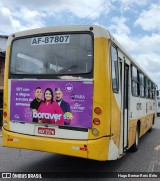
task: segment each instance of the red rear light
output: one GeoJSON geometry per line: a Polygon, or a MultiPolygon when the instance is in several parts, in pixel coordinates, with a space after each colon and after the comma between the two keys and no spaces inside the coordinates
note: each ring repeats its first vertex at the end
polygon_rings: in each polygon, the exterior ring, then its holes
{"type": "Polygon", "coordinates": [[[80,150],[83,151],[87,151],[87,145],[84,145],[84,147],[80,147],[80,150]]]}
{"type": "Polygon", "coordinates": [[[101,114],[102,111],[100,107],[96,107],[94,110],[95,113],[97,114],[101,114]]]}
{"type": "Polygon", "coordinates": [[[8,138],[8,141],[13,141],[13,138],[8,138]]]}
{"type": "Polygon", "coordinates": [[[84,147],[80,147],[80,150],[83,151],[87,151],[87,147],[83,148],[84,147]]]}
{"type": "Polygon", "coordinates": [[[95,119],[94,117],[93,122],[95,125],[99,125],[100,123],[100,119],[96,118],[95,119]]]}
{"type": "Polygon", "coordinates": [[[5,112],[7,111],[3,112],[3,115],[6,119],[7,115],[7,112],[5,112]]]}

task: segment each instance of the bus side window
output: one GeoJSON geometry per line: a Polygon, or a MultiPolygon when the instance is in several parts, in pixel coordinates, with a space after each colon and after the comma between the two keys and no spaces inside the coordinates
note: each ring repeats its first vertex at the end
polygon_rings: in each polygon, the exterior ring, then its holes
{"type": "Polygon", "coordinates": [[[145,83],[144,74],[140,72],[139,73],[139,79],[140,87],[139,85],[140,89],[140,97],[145,97],[145,83]]]}
{"type": "Polygon", "coordinates": [[[132,65],[131,70],[131,76],[132,84],[131,82],[132,92],[133,97],[134,96],[138,96],[139,94],[139,83],[138,76],[138,72],[137,68],[132,65]]]}
{"type": "Polygon", "coordinates": [[[145,77],[145,92],[146,98],[149,98],[148,89],[149,85],[148,84],[148,79],[149,78],[145,77]]]}
{"type": "Polygon", "coordinates": [[[117,51],[115,47],[111,46],[111,55],[112,69],[112,86],[113,92],[118,93],[119,89],[119,85],[118,78],[119,77],[118,74],[119,76],[118,69],[118,55],[117,51]]]}
{"type": "Polygon", "coordinates": [[[155,86],[153,82],[152,83],[152,91],[151,89],[152,95],[152,99],[155,99],[155,86]]]}
{"type": "Polygon", "coordinates": [[[152,98],[152,94],[150,93],[152,93],[151,88],[151,82],[152,81],[148,80],[148,95],[150,99],[152,98]]]}

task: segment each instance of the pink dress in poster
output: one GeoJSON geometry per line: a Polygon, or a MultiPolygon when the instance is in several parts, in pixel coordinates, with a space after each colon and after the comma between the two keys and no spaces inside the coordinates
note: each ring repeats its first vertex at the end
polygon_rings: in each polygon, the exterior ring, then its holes
{"type": "Polygon", "coordinates": [[[58,104],[57,102],[54,102],[50,103],[52,102],[45,103],[47,102],[42,102],[39,108],[38,109],[38,114],[39,116],[38,121],[40,122],[53,124],[64,125],[64,123],[63,114],[64,114],[62,110],[58,104]]]}

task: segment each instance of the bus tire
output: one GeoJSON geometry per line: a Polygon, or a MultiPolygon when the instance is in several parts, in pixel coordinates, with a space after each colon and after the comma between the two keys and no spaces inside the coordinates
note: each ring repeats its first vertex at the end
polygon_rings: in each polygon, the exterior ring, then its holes
{"type": "Polygon", "coordinates": [[[135,142],[132,146],[132,151],[135,152],[138,150],[139,146],[139,130],[138,125],[136,129],[135,142]]]}

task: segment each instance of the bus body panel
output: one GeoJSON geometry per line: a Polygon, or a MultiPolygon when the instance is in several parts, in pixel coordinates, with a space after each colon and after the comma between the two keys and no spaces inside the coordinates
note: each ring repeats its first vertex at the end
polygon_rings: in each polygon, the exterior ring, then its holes
{"type": "Polygon", "coordinates": [[[121,116],[120,107],[119,107],[116,99],[113,93],[111,95],[111,132],[112,138],[114,142],[118,149],[120,146],[120,134],[121,116]]]}
{"type": "MultiPolygon", "coordinates": [[[[135,135],[138,123],[139,122],[140,122],[140,126],[139,131],[140,129],[139,138],[143,135],[151,128],[154,123],[155,113],[155,101],[153,98],[151,99],[142,98],[139,96],[136,97],[132,95],[131,84],[131,76],[130,63],[132,62],[125,57],[126,55],[122,52],[118,51],[119,59],[120,57],[119,66],[119,76],[120,88],[118,93],[114,93],[114,96],[112,96],[111,103],[112,104],[111,109],[111,114],[112,112],[111,119],[112,117],[111,121],[111,130],[116,130],[117,127],[119,127],[119,131],[117,128],[117,139],[119,143],[118,147],[119,149],[119,155],[123,155],[127,149],[129,149],[135,142],[135,135]],[[124,104],[123,106],[124,96],[123,98],[124,87],[123,83],[124,79],[123,75],[124,73],[123,67],[126,62],[129,66],[129,73],[128,77],[129,79],[128,88],[129,98],[128,102],[129,106],[128,107],[128,115],[126,115],[127,120],[126,134],[126,138],[124,139],[125,135],[124,130],[124,119],[123,110],[124,104]],[[116,103],[118,108],[117,111],[114,111],[116,106],[114,106],[114,102],[116,103]],[[123,146],[125,139],[126,141],[127,147],[123,146]],[[118,110],[120,110],[119,113],[120,116],[117,116],[118,119],[116,119],[116,115],[118,115],[118,110]],[[120,123],[120,128],[119,126],[120,123]]],[[[116,143],[116,139],[113,139],[115,143],[116,143]]],[[[116,137],[116,133],[115,136],[113,137],[116,137]]]]}
{"type": "Polygon", "coordinates": [[[9,115],[10,110],[9,112],[10,105],[8,92],[9,90],[9,86],[8,88],[9,84],[8,80],[9,74],[9,62],[11,47],[9,44],[6,49],[6,52],[9,52],[6,54],[5,61],[5,67],[4,82],[4,87],[3,102],[4,102],[3,105],[3,112],[6,112],[7,114],[7,115],[5,118],[3,115],[3,125],[5,125],[5,129],[8,130],[10,130],[10,120],[9,122],[10,113],[9,115]],[[5,81],[6,80],[8,81],[5,81]]]}
{"type": "Polygon", "coordinates": [[[28,149],[42,151],[54,153],[57,153],[67,155],[76,156],[80,157],[87,158],[87,152],[85,149],[84,145],[87,145],[87,141],[78,141],[77,143],[77,140],[68,140],[52,138],[48,138],[44,137],[27,135],[21,134],[16,133],[7,131],[3,129],[3,146],[11,147],[16,148],[28,149]],[[11,140],[12,138],[13,140],[13,141],[11,140]],[[10,140],[12,141],[7,141],[10,140]],[[81,148],[82,150],[79,149],[81,148]]]}
{"type": "Polygon", "coordinates": [[[2,128],[3,136],[3,146],[5,146],[15,148],[19,148],[32,150],[43,151],[47,152],[60,154],[74,156],[84,158],[86,158],[103,161],[108,159],[108,153],[109,137],[104,137],[99,139],[93,140],[75,140],[48,138],[36,136],[24,135],[7,131],[2,128]]]}
{"type": "Polygon", "coordinates": [[[94,57],[94,66],[97,67],[94,71],[93,93],[93,109],[92,115],[93,113],[93,119],[95,118],[99,118],[100,120],[100,124],[98,125],[93,124],[92,128],[95,128],[99,130],[99,135],[95,136],[92,134],[92,130],[89,130],[89,139],[93,139],[98,138],[104,136],[110,135],[110,102],[107,100],[110,100],[110,88],[111,90],[110,83],[109,72],[110,68],[109,57],[109,51],[107,51],[109,47],[109,44],[107,39],[103,38],[95,38],[94,43],[94,48],[95,52],[94,57]],[[97,107],[101,108],[102,111],[101,114],[97,114],[93,111],[97,107]]]}
{"type": "Polygon", "coordinates": [[[129,132],[128,130],[129,134],[128,143],[128,148],[129,148],[133,145],[135,141],[135,137],[137,125],[137,124],[140,119],[140,133],[139,137],[142,137],[151,127],[152,129],[153,123],[154,125],[153,121],[155,117],[155,113],[151,113],[153,114],[146,115],[143,117],[136,119],[129,120],[129,132]]]}

